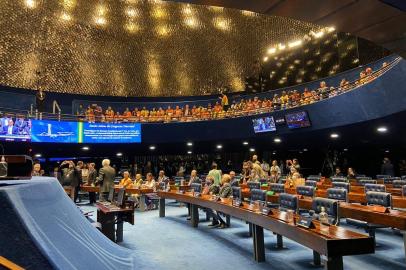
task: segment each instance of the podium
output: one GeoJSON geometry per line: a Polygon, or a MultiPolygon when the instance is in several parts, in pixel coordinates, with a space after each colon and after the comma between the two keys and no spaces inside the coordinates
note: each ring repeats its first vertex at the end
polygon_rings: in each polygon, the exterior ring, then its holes
{"type": "MultiPolygon", "coordinates": [[[[5,176],[0,177],[0,181],[5,180],[24,180],[31,179],[31,175],[33,166],[33,162],[31,157],[24,155],[0,155],[0,160],[1,160],[3,156],[7,165],[7,175],[5,176]]],[[[0,166],[2,165],[1,163],[0,166]]]]}

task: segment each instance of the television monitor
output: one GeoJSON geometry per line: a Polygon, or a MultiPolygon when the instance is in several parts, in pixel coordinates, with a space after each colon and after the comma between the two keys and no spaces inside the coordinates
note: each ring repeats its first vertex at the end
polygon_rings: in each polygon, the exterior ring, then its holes
{"type": "Polygon", "coordinates": [[[311,125],[310,120],[306,111],[299,111],[301,112],[289,113],[291,114],[286,114],[285,117],[288,128],[293,129],[299,128],[310,127],[311,125]]]}
{"type": "Polygon", "coordinates": [[[272,131],[276,131],[276,127],[274,119],[272,116],[267,116],[269,117],[264,117],[253,119],[253,124],[254,132],[257,133],[268,132],[272,131]]]}
{"type": "Polygon", "coordinates": [[[31,141],[31,120],[27,119],[22,116],[12,117],[7,115],[0,118],[0,140],[9,141],[31,141]]]}

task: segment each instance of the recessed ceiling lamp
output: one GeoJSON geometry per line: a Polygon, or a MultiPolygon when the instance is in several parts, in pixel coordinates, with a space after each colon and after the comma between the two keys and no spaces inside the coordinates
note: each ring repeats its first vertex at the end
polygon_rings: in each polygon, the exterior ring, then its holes
{"type": "Polygon", "coordinates": [[[334,139],[338,138],[339,136],[340,135],[336,133],[332,133],[331,135],[330,133],[330,137],[334,139]]]}
{"type": "Polygon", "coordinates": [[[379,127],[378,126],[377,131],[381,133],[386,133],[388,131],[387,127],[383,126],[379,127]]]}

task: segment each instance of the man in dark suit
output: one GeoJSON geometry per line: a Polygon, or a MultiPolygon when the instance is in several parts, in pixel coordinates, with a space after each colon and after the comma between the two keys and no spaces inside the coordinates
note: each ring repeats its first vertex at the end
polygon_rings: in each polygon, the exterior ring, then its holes
{"type": "Polygon", "coordinates": [[[8,122],[8,125],[3,127],[3,131],[2,133],[6,135],[16,135],[18,132],[17,126],[16,128],[14,125],[13,119],[12,121],[11,118],[8,122]]]}
{"type": "MultiPolygon", "coordinates": [[[[95,168],[95,163],[89,163],[88,167],[89,171],[87,183],[87,185],[91,186],[95,186],[94,185],[97,179],[97,172],[95,168]]],[[[94,192],[89,192],[89,203],[91,204],[96,203],[96,193],[94,192]]]]}
{"type": "Polygon", "coordinates": [[[71,190],[70,195],[71,199],[75,202],[77,198],[77,193],[76,191],[80,185],[81,181],[81,174],[80,170],[77,169],[73,161],[65,161],[61,164],[60,168],[63,172],[63,177],[62,175],[63,181],[61,182],[65,183],[69,183],[71,190]]]}
{"type": "Polygon", "coordinates": [[[100,186],[100,200],[103,201],[107,196],[110,190],[110,189],[114,188],[114,179],[116,175],[116,172],[114,168],[110,166],[110,160],[105,158],[102,162],[102,166],[103,166],[99,171],[99,175],[97,179],[97,184],[101,185],[100,186]]]}

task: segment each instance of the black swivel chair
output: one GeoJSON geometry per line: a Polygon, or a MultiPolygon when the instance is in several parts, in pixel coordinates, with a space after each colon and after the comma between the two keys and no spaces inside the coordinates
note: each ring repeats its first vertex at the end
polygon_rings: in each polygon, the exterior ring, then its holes
{"type": "Polygon", "coordinates": [[[344,177],[332,177],[331,180],[334,184],[334,182],[338,182],[347,183],[348,181],[348,179],[344,177]]]}
{"type": "Polygon", "coordinates": [[[230,183],[231,187],[239,187],[239,179],[235,179],[230,183]]]}
{"type": "Polygon", "coordinates": [[[386,186],[382,184],[365,184],[364,187],[365,193],[370,192],[368,191],[382,192],[386,192],[386,186]]]}
{"type": "Polygon", "coordinates": [[[406,175],[402,175],[401,178],[402,180],[406,180],[406,175]]]}
{"type": "Polygon", "coordinates": [[[250,199],[253,203],[255,201],[266,202],[266,192],[265,190],[257,189],[251,189],[251,195],[250,199]]]}
{"type": "Polygon", "coordinates": [[[296,193],[299,195],[311,197],[313,197],[315,192],[315,187],[313,186],[297,186],[296,189],[296,193]]]}
{"type": "Polygon", "coordinates": [[[305,186],[308,186],[317,187],[317,181],[311,180],[306,180],[305,182],[305,186]]]}
{"type": "Polygon", "coordinates": [[[261,185],[266,184],[267,184],[268,180],[266,179],[260,179],[259,181],[261,185]]]}
{"type": "Polygon", "coordinates": [[[332,185],[333,189],[334,188],[346,189],[348,193],[350,190],[350,185],[349,183],[337,182],[333,182],[332,185]]]}
{"type": "Polygon", "coordinates": [[[361,179],[357,181],[362,185],[369,184],[377,184],[377,181],[376,180],[368,179],[361,179]]]}
{"type": "Polygon", "coordinates": [[[389,175],[378,174],[377,176],[376,174],[376,179],[382,179],[391,178],[391,176],[389,175]]]}
{"type": "Polygon", "coordinates": [[[283,193],[285,192],[285,188],[284,184],[281,184],[274,183],[270,184],[270,190],[274,192],[275,193],[283,193]]]}
{"type": "MultiPolygon", "coordinates": [[[[370,191],[366,193],[367,204],[370,205],[378,205],[386,207],[391,207],[391,193],[370,191]]],[[[369,236],[373,237],[375,242],[375,230],[378,228],[384,228],[388,226],[377,224],[371,223],[364,221],[355,219],[347,218],[346,220],[347,224],[352,225],[358,228],[363,228],[369,235],[369,236]]]]}
{"type": "Polygon", "coordinates": [[[314,181],[319,182],[321,178],[320,176],[316,175],[311,175],[307,177],[306,180],[314,181]]]}
{"type": "Polygon", "coordinates": [[[232,186],[232,190],[233,198],[237,198],[242,199],[241,190],[241,188],[240,187],[232,186]]]}
{"type": "Polygon", "coordinates": [[[247,184],[250,190],[255,189],[260,189],[261,184],[258,182],[248,182],[247,184]]]}
{"type": "Polygon", "coordinates": [[[332,199],[339,201],[342,201],[347,202],[348,200],[348,194],[347,189],[339,188],[330,188],[328,189],[327,190],[327,198],[332,199]]]}
{"type": "Polygon", "coordinates": [[[202,185],[199,183],[192,183],[191,186],[190,186],[193,191],[197,193],[201,193],[202,189],[202,185]]]}
{"type": "Polygon", "coordinates": [[[392,184],[393,184],[393,188],[401,188],[406,185],[406,180],[394,180],[392,184]]]}
{"type": "MultiPolygon", "coordinates": [[[[280,193],[279,196],[279,210],[285,212],[289,210],[293,210],[295,212],[293,213],[298,213],[298,197],[295,195],[290,194],[286,193],[280,193]]],[[[283,239],[282,235],[277,234],[277,248],[283,248],[283,239]]]]}
{"type": "Polygon", "coordinates": [[[401,178],[399,177],[387,177],[389,178],[384,178],[384,183],[387,184],[393,184],[393,182],[397,180],[401,180],[401,178]]]}
{"type": "Polygon", "coordinates": [[[318,218],[321,211],[321,207],[324,207],[329,219],[329,224],[332,224],[337,225],[339,221],[338,216],[338,201],[333,199],[317,197],[313,199],[312,206],[312,211],[309,213],[317,218],[318,218]]]}

